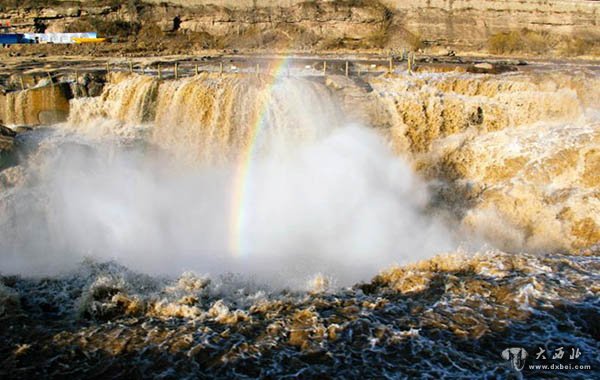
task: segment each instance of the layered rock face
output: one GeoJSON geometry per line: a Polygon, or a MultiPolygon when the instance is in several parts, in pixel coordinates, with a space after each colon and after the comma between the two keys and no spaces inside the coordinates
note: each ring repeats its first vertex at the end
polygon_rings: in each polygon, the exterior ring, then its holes
{"type": "Polygon", "coordinates": [[[147,0],[118,5],[100,1],[86,1],[75,7],[69,2],[62,6],[43,7],[43,2],[33,8],[19,7],[12,9],[6,7],[1,18],[10,20],[24,31],[75,31],[94,29],[109,36],[137,37],[138,41],[152,45],[157,34],[191,35],[189,42],[201,48],[211,47],[303,49],[366,48],[401,48],[422,49],[433,46],[450,47],[469,50],[487,49],[489,37],[504,32],[525,30],[534,34],[524,46],[513,47],[509,41],[509,50],[565,50],[569,39],[576,38],[586,42],[575,49],[579,55],[594,54],[600,35],[600,2],[587,0],[517,1],[486,0],[482,1],[425,0],[406,2],[386,0],[342,1],[289,1],[179,0],[165,1],[147,0]],[[539,47],[553,40],[551,48],[539,47]]]}
{"type": "MultiPolygon", "coordinates": [[[[342,27],[346,24],[347,32],[352,33],[351,26],[352,20],[362,23],[383,22],[379,17],[361,20],[353,16],[368,13],[373,5],[379,3],[394,17],[394,21],[412,32],[417,33],[427,40],[443,40],[450,43],[460,43],[468,45],[485,42],[490,34],[525,28],[541,31],[550,29],[553,34],[577,35],[583,33],[599,33],[593,28],[600,23],[599,4],[593,1],[542,1],[538,0],[528,1],[507,1],[489,0],[479,1],[467,0],[463,1],[445,0],[400,1],[390,0],[350,2],[336,1],[307,1],[299,0],[277,1],[270,0],[254,1],[220,0],[173,0],[166,3],[188,7],[214,6],[238,10],[262,8],[292,8],[293,10],[315,8],[323,15],[333,12],[339,15],[331,21],[337,21],[342,27]],[[350,5],[352,11],[351,18],[343,17],[344,5],[350,5]]],[[[213,24],[231,21],[217,17],[212,18],[213,24]]],[[[145,2],[155,4],[165,4],[162,0],[145,0],[145,2]]],[[[329,21],[318,17],[313,21],[324,22],[329,21]]],[[[302,19],[311,14],[304,12],[302,19]]]]}
{"type": "Polygon", "coordinates": [[[489,0],[465,0],[461,1],[447,0],[405,1],[381,0],[382,3],[397,13],[407,29],[417,32],[428,40],[446,39],[452,44],[471,45],[484,43],[491,34],[524,28],[556,34],[574,36],[592,33],[598,38],[600,33],[597,27],[600,23],[599,3],[592,1],[567,1],[555,0],[549,1],[533,0],[523,1],[511,0],[507,1],[489,0]]]}

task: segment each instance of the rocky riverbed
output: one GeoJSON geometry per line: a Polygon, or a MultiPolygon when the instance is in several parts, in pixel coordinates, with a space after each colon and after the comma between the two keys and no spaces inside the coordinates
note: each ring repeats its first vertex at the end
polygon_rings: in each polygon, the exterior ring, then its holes
{"type": "Polygon", "coordinates": [[[473,256],[455,253],[401,268],[386,270],[372,281],[345,289],[327,289],[327,281],[317,278],[311,282],[309,291],[274,291],[237,276],[203,277],[189,273],[173,279],[162,279],[139,274],[113,263],[85,263],[72,272],[57,277],[34,280],[11,276],[1,277],[0,295],[2,378],[50,377],[95,378],[117,377],[208,378],[273,378],[296,377],[306,378],[417,377],[428,376],[446,378],[497,377],[510,378],[518,376],[500,354],[507,347],[525,347],[529,353],[528,364],[545,364],[534,356],[540,347],[551,352],[561,346],[568,352],[564,359],[546,362],[590,365],[593,370],[563,372],[524,369],[523,374],[532,379],[566,375],[575,378],[589,378],[598,373],[599,334],[597,320],[600,310],[598,299],[600,266],[595,252],[590,256],[508,254],[491,250],[473,256]],[[573,348],[583,353],[575,360],[567,359],[573,348]]]}

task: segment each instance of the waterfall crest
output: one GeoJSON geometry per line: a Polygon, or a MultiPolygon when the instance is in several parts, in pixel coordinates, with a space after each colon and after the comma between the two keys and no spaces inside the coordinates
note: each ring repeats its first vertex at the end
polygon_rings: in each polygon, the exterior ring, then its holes
{"type": "Polygon", "coordinates": [[[66,128],[97,137],[135,137],[140,135],[140,131],[147,133],[148,141],[164,149],[178,158],[198,162],[225,162],[250,149],[260,152],[291,148],[289,142],[310,141],[328,132],[341,122],[341,116],[327,87],[317,82],[305,79],[274,78],[270,76],[262,76],[258,78],[232,74],[221,75],[203,73],[195,77],[163,82],[149,76],[113,74],[101,97],[72,99],[72,109],[66,128]]]}

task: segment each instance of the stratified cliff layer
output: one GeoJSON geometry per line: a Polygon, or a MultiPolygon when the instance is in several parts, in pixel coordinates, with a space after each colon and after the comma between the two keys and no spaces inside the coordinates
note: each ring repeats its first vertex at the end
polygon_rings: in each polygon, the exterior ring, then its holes
{"type": "Polygon", "coordinates": [[[450,49],[465,51],[487,51],[493,53],[529,53],[545,55],[586,56],[597,54],[600,37],[600,2],[588,0],[514,1],[487,0],[483,1],[424,0],[414,1],[369,0],[353,1],[260,1],[179,0],[175,1],[132,1],[122,4],[106,1],[58,2],[33,2],[28,5],[4,0],[0,19],[9,20],[22,31],[86,31],[95,30],[116,41],[127,42],[129,51],[176,52],[187,52],[210,48],[302,50],[368,49],[403,49],[440,51],[450,49]]]}

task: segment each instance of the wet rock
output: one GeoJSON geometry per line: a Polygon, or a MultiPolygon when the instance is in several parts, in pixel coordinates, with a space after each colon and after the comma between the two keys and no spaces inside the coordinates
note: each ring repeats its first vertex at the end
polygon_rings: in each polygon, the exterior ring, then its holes
{"type": "Polygon", "coordinates": [[[20,298],[18,292],[13,289],[6,286],[0,282],[0,318],[9,315],[13,315],[19,311],[21,306],[20,298]]]}
{"type": "MultiPolygon", "coordinates": [[[[209,318],[159,317],[150,309],[133,318],[123,313],[108,320],[74,321],[68,313],[53,321],[51,329],[39,324],[41,310],[27,306],[5,315],[8,321],[19,315],[19,322],[4,330],[2,349],[14,358],[19,345],[33,344],[9,364],[26,374],[41,368],[49,369],[55,374],[111,368],[102,374],[110,373],[115,368],[138,368],[148,374],[162,374],[167,367],[174,376],[229,378],[242,375],[283,377],[290,373],[301,373],[307,376],[343,378],[356,376],[355,368],[366,368],[364,376],[377,378],[391,372],[408,377],[429,373],[462,376],[466,374],[510,377],[511,369],[498,366],[498,348],[519,342],[525,345],[560,339],[561,344],[577,346],[594,342],[599,332],[593,322],[599,311],[596,299],[584,300],[599,292],[593,268],[600,267],[597,257],[558,255],[536,256],[524,254],[513,255],[495,251],[475,255],[457,254],[440,256],[403,268],[395,268],[378,278],[369,296],[360,292],[336,291],[330,295],[303,293],[291,299],[289,294],[269,293],[269,302],[259,301],[240,311],[253,310],[251,319],[240,320],[234,325],[220,324],[214,319],[234,313],[225,301],[214,298],[209,318]],[[408,297],[398,292],[389,292],[394,280],[393,272],[415,272],[435,279],[427,288],[408,297]],[[357,318],[336,323],[332,322],[356,304],[363,307],[347,311],[357,318]],[[526,301],[535,312],[535,318],[519,304],[526,301]],[[507,275],[494,277],[492,267],[507,275]]],[[[64,279],[33,284],[18,278],[3,278],[4,288],[17,289],[20,300],[33,300],[53,293],[44,291],[44,286],[64,290],[69,282],[64,279]]],[[[125,305],[141,295],[138,290],[131,295],[125,294],[114,273],[113,279],[97,281],[91,292],[97,302],[125,305]],[[122,289],[111,296],[110,287],[122,289]]],[[[163,301],[179,306],[178,279],[166,283],[144,302],[150,302],[156,294],[171,297],[163,301]]],[[[56,304],[51,297],[43,301],[48,304],[56,304]]]]}
{"type": "Polygon", "coordinates": [[[289,339],[288,341],[290,345],[298,347],[304,347],[308,346],[310,333],[311,332],[306,329],[292,329],[289,334],[289,339]]]}
{"type": "Polygon", "coordinates": [[[197,356],[205,350],[207,348],[203,345],[205,344],[198,344],[192,347],[191,347],[187,353],[187,356],[191,358],[193,358],[197,356]]]}
{"type": "Polygon", "coordinates": [[[12,129],[0,124],[0,134],[1,136],[10,137],[14,138],[17,134],[17,132],[13,130],[12,129]]]}
{"type": "MultiPolygon", "coordinates": [[[[175,341],[171,345],[169,349],[170,353],[178,353],[184,351],[188,351],[188,356],[192,350],[190,348],[194,340],[193,336],[190,334],[184,334],[184,335],[177,337],[175,341]]],[[[190,355],[194,355],[193,351],[190,355]]]]}
{"type": "Polygon", "coordinates": [[[9,128],[3,125],[0,125],[0,153],[5,152],[11,151],[13,149],[14,143],[14,139],[16,135],[16,132],[9,128]]]}
{"type": "Polygon", "coordinates": [[[309,349],[304,351],[300,357],[300,359],[310,365],[324,365],[333,363],[332,355],[327,351],[323,349],[309,349]]]}
{"type": "Polygon", "coordinates": [[[332,324],[327,327],[327,336],[329,340],[334,341],[338,339],[339,334],[342,330],[341,326],[337,324],[332,324]]]}

